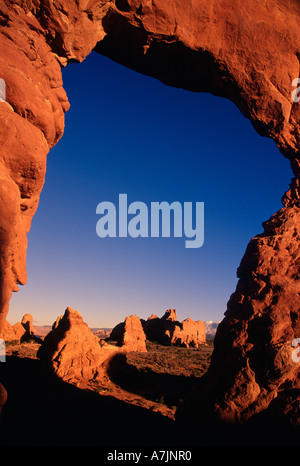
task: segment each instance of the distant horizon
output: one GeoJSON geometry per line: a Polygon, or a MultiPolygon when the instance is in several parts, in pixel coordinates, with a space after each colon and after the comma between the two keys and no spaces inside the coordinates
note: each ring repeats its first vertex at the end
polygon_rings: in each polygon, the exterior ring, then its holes
{"type": "MultiPolygon", "coordinates": [[[[99,329],[108,330],[113,328],[121,322],[125,321],[126,317],[130,317],[126,315],[122,321],[117,321],[114,325],[110,326],[92,326],[88,324],[90,323],[86,321],[82,315],[82,317],[85,323],[92,329],[99,329]]],[[[39,323],[35,320],[34,315],[32,315],[33,319],[33,326],[40,327],[52,327],[56,320],[56,319],[51,323],[39,323]]],[[[220,320],[209,320],[197,319],[199,320],[206,324],[214,324],[219,323],[222,321],[220,320]]],[[[7,320],[9,324],[14,325],[19,322],[21,322],[22,318],[25,313],[16,321],[11,321],[10,316],[8,313],[7,320]]],[[[157,315],[158,319],[164,315],[165,311],[160,315],[157,315]]],[[[183,319],[178,319],[179,322],[182,322],[183,319]]],[[[61,314],[60,315],[64,315],[64,312],[61,314]]],[[[140,316],[136,315],[141,319],[140,316]]],[[[177,315],[177,311],[176,309],[176,313],[177,315]]],[[[59,317],[58,315],[57,318],[59,317]]],[[[186,319],[187,317],[184,318],[186,319]]],[[[146,320],[148,319],[143,319],[146,320]]]]}
{"type": "Polygon", "coordinates": [[[71,106],[66,115],[65,134],[48,155],[46,180],[28,238],[27,267],[28,281],[11,299],[8,321],[19,321],[25,313],[30,313],[38,324],[51,325],[69,306],[78,310],[89,327],[112,327],[129,315],[135,314],[144,319],[153,314],[160,316],[169,308],[175,308],[180,321],[189,317],[194,320],[219,321],[223,319],[230,296],[235,290],[237,282],[236,270],[252,237],[262,232],[262,223],[282,207],[281,197],[288,188],[292,175],[288,160],[281,155],[273,140],[259,136],[252,125],[229,100],[203,93],[198,94],[166,86],[157,80],[132,71],[92,51],[82,64],[71,64],[62,70],[64,84],[71,106]],[[103,201],[116,202],[119,193],[128,193],[128,202],[139,201],[147,203],[154,201],[205,202],[205,239],[200,249],[185,249],[182,238],[99,238],[96,233],[96,206],[103,201]]]}

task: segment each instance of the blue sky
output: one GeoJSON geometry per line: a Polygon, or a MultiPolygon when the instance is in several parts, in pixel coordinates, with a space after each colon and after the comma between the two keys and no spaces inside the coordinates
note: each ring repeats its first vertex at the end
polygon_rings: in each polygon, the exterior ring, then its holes
{"type": "Polygon", "coordinates": [[[141,75],[93,52],[82,64],[70,64],[63,71],[63,80],[71,105],[67,117],[64,138],[49,152],[46,181],[28,239],[27,269],[29,282],[13,295],[8,320],[15,324],[27,311],[33,315],[36,325],[52,324],[68,305],[77,309],[90,327],[111,327],[133,313],[144,319],[153,313],[161,316],[168,308],[176,308],[179,321],[189,317],[198,320],[222,320],[227,302],[237,283],[236,271],[249,240],[262,230],[261,223],[282,207],[281,198],[288,187],[292,174],[287,160],[280,154],[273,141],[258,135],[250,123],[230,101],[207,94],[197,94],[165,86],[157,80],[141,75]],[[96,234],[96,208],[99,202],[110,201],[117,205],[119,193],[127,193],[129,203],[140,200],[148,205],[153,201],[205,202],[205,239],[203,247],[196,249],[185,249],[184,238],[99,238],[96,234]]]}

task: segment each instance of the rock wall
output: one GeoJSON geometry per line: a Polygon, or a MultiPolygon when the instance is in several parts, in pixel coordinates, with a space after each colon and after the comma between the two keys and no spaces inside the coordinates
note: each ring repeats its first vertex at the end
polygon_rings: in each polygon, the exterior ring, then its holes
{"type": "MultiPolygon", "coordinates": [[[[45,176],[47,154],[64,132],[64,112],[68,110],[69,104],[62,86],[61,67],[74,60],[82,60],[94,49],[131,68],[162,80],[166,84],[191,90],[209,92],[232,100],[260,133],[273,139],[284,156],[289,158],[295,177],[283,200],[283,208],[266,223],[264,233],[251,241],[238,271],[240,279],[236,290],[229,302],[225,318],[217,332],[214,356],[208,379],[211,392],[216,394],[218,400],[208,405],[221,417],[239,421],[271,406],[278,393],[284,393],[282,400],[295,397],[297,368],[285,360],[292,337],[298,337],[299,319],[299,221],[299,133],[300,105],[291,98],[292,80],[299,78],[300,41],[299,36],[300,5],[298,0],[187,0],[76,0],[45,1],[33,0],[3,0],[0,5],[0,78],[6,82],[6,101],[0,103],[0,332],[4,325],[12,292],[18,290],[18,285],[26,283],[26,260],[27,234],[37,207],[45,176]],[[220,391],[216,385],[226,362],[226,390],[220,391]],[[236,395],[243,388],[245,396],[236,395]]],[[[199,392],[192,401],[181,408],[181,416],[193,416],[195,406],[201,405],[199,392]]]]}
{"type": "Polygon", "coordinates": [[[204,324],[201,320],[195,321],[189,318],[188,318],[181,322],[177,321],[177,314],[175,309],[170,309],[165,312],[165,314],[160,318],[153,314],[146,320],[142,320],[142,324],[147,338],[150,341],[158,342],[163,345],[171,345],[180,346],[188,348],[190,347],[197,348],[202,344],[206,342],[206,329],[204,324]]]}

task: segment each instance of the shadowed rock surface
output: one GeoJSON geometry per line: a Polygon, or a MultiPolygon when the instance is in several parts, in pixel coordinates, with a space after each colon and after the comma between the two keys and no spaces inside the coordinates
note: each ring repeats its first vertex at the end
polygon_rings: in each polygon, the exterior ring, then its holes
{"type": "Polygon", "coordinates": [[[224,320],[218,329],[211,371],[191,398],[182,406],[179,417],[188,420],[203,410],[202,393],[215,394],[205,409],[221,419],[240,422],[266,410],[282,414],[291,421],[299,424],[299,412],[293,408],[299,404],[298,369],[289,361],[292,337],[297,337],[300,305],[299,284],[299,228],[300,104],[292,99],[292,80],[299,78],[300,37],[299,32],[300,5],[298,0],[243,1],[203,0],[188,2],[181,0],[124,0],[108,1],[64,0],[60,2],[27,0],[15,2],[3,0],[0,7],[0,77],[6,81],[6,102],[0,102],[0,220],[0,332],[4,326],[12,292],[18,290],[18,284],[26,284],[26,259],[27,237],[45,179],[47,153],[63,135],[64,113],[70,106],[62,86],[61,67],[72,61],[82,61],[93,49],[133,69],[159,79],[166,84],[194,91],[209,92],[232,100],[260,134],[272,138],[282,153],[290,160],[294,175],[290,189],[283,198],[283,208],[265,224],[265,231],[250,242],[238,272],[239,280],[236,291],[230,299],[224,320]]]}

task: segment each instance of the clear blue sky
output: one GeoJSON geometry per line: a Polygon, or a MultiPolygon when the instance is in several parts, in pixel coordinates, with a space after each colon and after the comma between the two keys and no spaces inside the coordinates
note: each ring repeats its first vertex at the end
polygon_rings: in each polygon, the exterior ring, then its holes
{"type": "Polygon", "coordinates": [[[46,182],[30,233],[27,260],[28,283],[13,295],[8,321],[15,323],[27,312],[33,314],[35,325],[52,324],[68,305],[77,309],[90,327],[111,327],[133,313],[144,319],[153,313],[160,316],[169,308],[176,308],[178,319],[222,320],[227,302],[237,283],[236,271],[249,240],[262,230],[261,223],[282,207],[281,197],[287,189],[292,175],[289,165],[272,141],[257,134],[250,123],[230,101],[206,94],[196,94],[166,86],[154,79],[140,75],[93,52],[83,63],[69,65],[63,72],[63,80],[71,105],[66,117],[65,135],[49,155],[46,182]],[[96,234],[96,205],[102,201],[117,202],[119,193],[127,193],[129,202],[142,201],[149,205],[151,201],[205,202],[205,242],[201,249],[185,249],[183,238],[114,238],[100,239],[96,234]]]}

